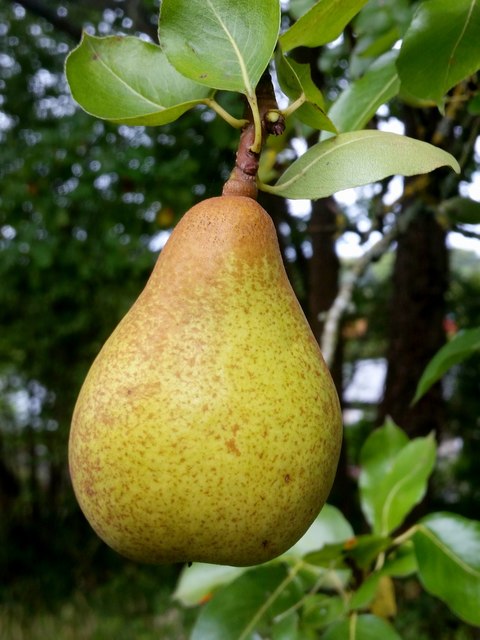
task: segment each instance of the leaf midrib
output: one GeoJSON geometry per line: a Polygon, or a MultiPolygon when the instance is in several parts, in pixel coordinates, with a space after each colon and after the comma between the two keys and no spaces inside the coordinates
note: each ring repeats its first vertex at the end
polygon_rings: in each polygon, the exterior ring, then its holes
{"type": "Polygon", "coordinates": [[[96,56],[96,61],[100,62],[101,65],[132,94],[138,96],[145,102],[151,105],[158,111],[163,111],[167,109],[167,107],[152,101],[131,86],[108,65],[105,62],[100,52],[96,50],[91,41],[89,41],[88,45],[92,51],[96,56]]]}
{"type": "Polygon", "coordinates": [[[424,524],[418,525],[420,531],[427,537],[447,556],[467,573],[480,580],[480,571],[469,565],[461,558],[449,547],[442,542],[439,537],[424,524]]]}

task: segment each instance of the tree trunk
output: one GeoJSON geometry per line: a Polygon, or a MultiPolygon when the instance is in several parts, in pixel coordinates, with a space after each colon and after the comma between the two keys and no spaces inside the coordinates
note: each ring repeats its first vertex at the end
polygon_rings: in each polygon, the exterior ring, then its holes
{"type": "Polygon", "coordinates": [[[389,345],[387,353],[388,370],[383,401],[380,408],[380,417],[382,421],[389,416],[412,437],[424,435],[432,431],[440,431],[445,418],[445,409],[439,385],[435,385],[417,404],[411,406],[417,383],[428,362],[445,342],[444,321],[446,310],[445,299],[448,283],[448,257],[445,242],[445,231],[438,223],[430,211],[420,210],[403,235],[399,238],[393,277],[393,293],[391,301],[389,345]]]}

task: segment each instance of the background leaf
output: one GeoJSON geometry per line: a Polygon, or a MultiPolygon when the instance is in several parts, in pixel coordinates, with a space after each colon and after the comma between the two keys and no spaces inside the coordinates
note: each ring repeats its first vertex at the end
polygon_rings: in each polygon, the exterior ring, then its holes
{"type": "Polygon", "coordinates": [[[275,185],[264,189],[290,199],[316,199],[329,196],[341,190],[371,183],[392,175],[403,175],[408,176],[432,171],[438,167],[447,165],[459,172],[460,168],[457,161],[448,153],[430,144],[397,134],[374,130],[366,130],[340,134],[334,138],[318,143],[312,147],[286,170],[275,185]]]}
{"type": "Polygon", "coordinates": [[[353,530],[350,524],[343,515],[340,510],[331,505],[325,504],[319,515],[301,539],[292,547],[280,557],[280,559],[293,558],[297,560],[309,553],[317,550],[330,543],[338,543],[346,540],[354,536],[353,530]]]}
{"type": "Polygon", "coordinates": [[[399,526],[415,505],[419,503],[426,493],[428,479],[434,467],[436,451],[435,442],[432,435],[425,438],[417,438],[409,442],[398,454],[392,462],[391,467],[378,485],[376,494],[371,496],[374,510],[373,532],[383,535],[387,535],[399,526]]]}
{"type": "Polygon", "coordinates": [[[66,61],[66,74],[73,97],[85,111],[97,117],[117,123],[125,123],[131,125],[162,125],[173,121],[212,93],[209,89],[182,76],[173,68],[160,48],[155,45],[131,36],[125,37],[114,36],[99,38],[85,33],[79,46],[71,52],[66,61]]]}
{"type": "Polygon", "coordinates": [[[237,3],[230,0],[162,0],[159,22],[159,36],[161,45],[170,61],[180,73],[202,84],[219,89],[235,91],[253,95],[255,87],[272,56],[278,36],[280,20],[280,4],[278,0],[247,0],[237,3]]]}
{"type": "Polygon", "coordinates": [[[480,351],[480,327],[462,331],[457,334],[436,353],[425,369],[418,384],[413,402],[417,402],[451,367],[463,361],[475,352],[480,351]]]}
{"type": "Polygon", "coordinates": [[[450,223],[459,224],[480,224],[480,202],[468,198],[457,196],[452,198],[448,199],[441,203],[439,210],[441,214],[446,215],[450,223]]]}
{"type": "Polygon", "coordinates": [[[364,515],[371,526],[374,524],[376,507],[376,493],[384,478],[391,469],[398,454],[409,442],[408,438],[404,431],[397,426],[389,419],[384,426],[373,431],[365,442],[361,450],[360,461],[361,471],[359,481],[361,504],[364,515]]]}
{"type": "Polygon", "coordinates": [[[231,582],[248,569],[244,567],[235,567],[202,563],[195,563],[191,566],[185,566],[182,570],[173,595],[174,599],[180,602],[185,606],[193,606],[198,604],[210,596],[218,587],[231,582]]]}
{"type": "Polygon", "coordinates": [[[402,523],[404,518],[425,494],[428,478],[433,468],[435,460],[436,449],[433,437],[419,438],[409,441],[401,430],[392,423],[387,423],[384,427],[374,432],[367,440],[361,452],[360,460],[361,468],[359,483],[362,509],[375,534],[387,535],[402,523]]]}
{"type": "Polygon", "coordinates": [[[457,616],[474,625],[480,625],[480,522],[471,520],[458,515],[447,513],[435,513],[423,519],[413,539],[418,565],[420,578],[426,590],[443,600],[457,616]]]}
{"type": "MultiPolygon", "coordinates": [[[[400,83],[395,64],[397,52],[392,51],[385,54],[374,63],[361,78],[352,82],[340,95],[327,113],[339,131],[343,132],[361,129],[366,126],[381,105],[386,103],[398,93],[400,83]]],[[[327,133],[323,138],[329,137],[327,133]]]]}
{"type": "Polygon", "coordinates": [[[397,64],[402,86],[409,93],[419,98],[440,104],[445,94],[458,82],[471,75],[480,68],[480,2],[476,0],[431,0],[421,2],[410,26],[405,35],[397,64]]]}
{"type": "Polygon", "coordinates": [[[308,101],[295,111],[293,115],[305,124],[313,128],[328,131],[333,133],[337,132],[336,127],[326,113],[323,96],[321,92],[312,81],[310,67],[309,65],[298,63],[292,59],[284,56],[280,48],[278,48],[275,58],[277,75],[280,86],[283,92],[293,101],[300,97],[303,92],[308,101]]]}
{"type": "MultiPolygon", "coordinates": [[[[265,602],[285,579],[288,574],[285,566],[278,564],[270,564],[249,570],[216,594],[203,608],[196,622],[190,640],[237,640],[241,635],[265,602]]],[[[272,606],[264,613],[270,619],[295,604],[301,596],[301,589],[293,579],[272,603],[272,606]]],[[[244,638],[252,638],[250,634],[244,638]]]]}
{"type": "Polygon", "coordinates": [[[354,622],[349,619],[344,620],[331,626],[322,637],[322,640],[358,640],[402,640],[390,623],[376,616],[369,614],[359,615],[354,622]],[[352,632],[352,625],[355,630],[352,632]]]}
{"type": "Polygon", "coordinates": [[[366,4],[367,0],[319,0],[315,5],[295,22],[280,38],[280,43],[284,52],[300,46],[315,47],[325,44],[334,40],[341,34],[345,27],[355,14],[366,4]]]}

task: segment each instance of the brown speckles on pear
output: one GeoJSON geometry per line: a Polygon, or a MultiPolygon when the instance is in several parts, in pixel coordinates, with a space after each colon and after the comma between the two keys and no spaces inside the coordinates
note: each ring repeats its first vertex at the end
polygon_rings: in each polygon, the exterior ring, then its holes
{"type": "Polygon", "coordinates": [[[272,221],[259,205],[248,197],[226,196],[205,201],[188,212],[171,235],[142,294],[104,346],[87,377],[77,403],[69,444],[73,486],[88,520],[105,541],[125,556],[147,562],[182,562],[188,560],[235,565],[250,565],[268,560],[289,548],[305,532],[327,497],[334,476],[341,440],[340,410],[333,384],[299,305],[286,278],[272,221]]]}

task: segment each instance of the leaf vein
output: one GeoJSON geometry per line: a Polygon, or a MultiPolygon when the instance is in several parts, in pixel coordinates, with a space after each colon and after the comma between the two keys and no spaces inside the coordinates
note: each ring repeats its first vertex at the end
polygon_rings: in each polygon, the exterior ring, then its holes
{"type": "Polygon", "coordinates": [[[90,42],[89,45],[93,53],[97,56],[96,61],[100,63],[109,73],[133,94],[138,96],[144,100],[147,103],[154,106],[157,111],[162,111],[166,109],[164,106],[154,102],[135,89],[130,85],[109,66],[105,62],[100,54],[99,55],[90,42]]]}
{"type": "Polygon", "coordinates": [[[464,561],[456,554],[435,535],[428,527],[422,524],[418,527],[426,536],[430,538],[437,547],[454,562],[460,567],[467,573],[480,580],[480,571],[469,565],[464,561]]]}
{"type": "Polygon", "coordinates": [[[224,31],[228,39],[237,58],[246,92],[247,96],[253,93],[244,59],[231,32],[210,0],[207,0],[207,3],[218,22],[224,31]]]}

